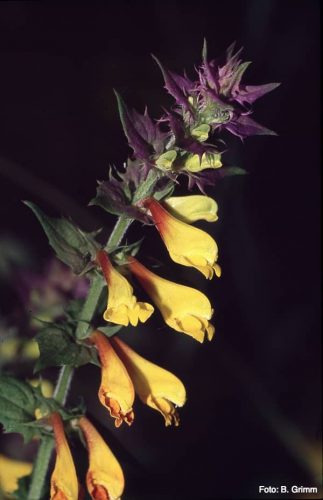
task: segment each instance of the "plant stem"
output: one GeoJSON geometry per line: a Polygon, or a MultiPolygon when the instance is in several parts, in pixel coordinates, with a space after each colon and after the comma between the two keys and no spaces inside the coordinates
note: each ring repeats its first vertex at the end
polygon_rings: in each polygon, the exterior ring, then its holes
{"type": "Polygon", "coordinates": [[[95,274],[92,280],[91,286],[88,295],[86,299],[80,316],[81,318],[78,322],[75,335],[79,339],[86,338],[90,323],[95,313],[100,296],[104,287],[104,282],[102,278],[99,274],[95,274]]]}
{"type": "Polygon", "coordinates": [[[73,367],[70,365],[64,365],[61,369],[60,371],[58,380],[55,389],[53,397],[54,397],[56,401],[63,405],[65,404],[69,388],[71,383],[73,372],[73,367]]]}
{"type": "MultiPolygon", "coordinates": [[[[38,451],[36,460],[34,464],[29,492],[27,500],[41,500],[48,468],[55,440],[51,437],[43,437],[38,451]]],[[[86,337],[91,322],[95,314],[97,305],[105,285],[104,281],[99,274],[95,274],[92,281],[90,290],[81,312],[81,319],[78,323],[76,329],[76,338],[81,339],[86,337]]],[[[69,388],[72,380],[74,369],[68,365],[64,365],[61,369],[54,393],[54,398],[64,406],[66,400],[69,388]]],[[[127,217],[120,216],[117,221],[107,243],[105,248],[107,251],[120,244],[126,232],[133,220],[127,217]]],[[[151,190],[153,185],[156,181],[158,177],[148,176],[146,182],[142,183],[135,194],[136,201],[145,197],[151,190]]]]}
{"type": "Polygon", "coordinates": [[[134,220],[126,217],[120,216],[117,221],[111,234],[106,245],[106,250],[110,249],[110,248],[118,246],[123,238],[127,230],[133,221],[134,220]]]}
{"type": "Polygon", "coordinates": [[[47,474],[47,471],[52,452],[54,446],[54,442],[53,438],[49,437],[43,437],[38,450],[37,457],[33,467],[32,478],[27,500],[40,500],[42,497],[42,491],[44,487],[44,481],[47,474]]]}

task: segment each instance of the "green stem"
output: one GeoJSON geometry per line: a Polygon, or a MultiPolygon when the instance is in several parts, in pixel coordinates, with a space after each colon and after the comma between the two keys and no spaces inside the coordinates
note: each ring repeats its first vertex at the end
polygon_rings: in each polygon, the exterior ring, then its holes
{"type": "Polygon", "coordinates": [[[127,230],[133,221],[134,220],[126,217],[120,216],[117,221],[105,247],[107,251],[112,248],[118,246],[121,242],[127,230]]]}
{"type": "Polygon", "coordinates": [[[71,383],[73,372],[73,367],[70,365],[64,365],[61,369],[60,371],[58,380],[55,389],[53,398],[54,397],[56,401],[63,405],[65,404],[69,388],[71,383]]]}
{"type": "MultiPolygon", "coordinates": [[[[36,460],[34,464],[29,492],[27,500],[41,500],[48,468],[51,456],[54,446],[54,441],[52,437],[43,437],[39,447],[36,460]]],[[[81,319],[78,323],[76,329],[76,338],[80,339],[86,338],[90,324],[95,314],[97,305],[105,285],[104,281],[99,274],[95,274],[92,280],[91,287],[81,313],[81,319]]],[[[64,365],[61,369],[54,393],[54,398],[64,406],[66,400],[69,388],[72,380],[74,369],[68,365],[64,365]]],[[[134,220],[126,217],[120,216],[117,221],[106,245],[105,249],[108,250],[118,246],[121,242],[127,230],[134,220]]],[[[149,175],[146,180],[138,189],[135,195],[136,201],[142,199],[151,191],[152,187],[157,180],[157,176],[149,175]]]]}
{"type": "Polygon", "coordinates": [[[76,330],[76,338],[81,339],[86,338],[90,323],[95,313],[98,303],[99,299],[104,287],[104,282],[102,278],[99,274],[95,274],[92,280],[91,286],[82,310],[81,314],[81,318],[78,323],[76,330]]]}
{"type": "Polygon", "coordinates": [[[37,458],[34,464],[33,469],[31,483],[27,500],[40,500],[42,497],[42,493],[49,463],[54,445],[54,441],[52,437],[43,437],[38,450],[37,458]]]}

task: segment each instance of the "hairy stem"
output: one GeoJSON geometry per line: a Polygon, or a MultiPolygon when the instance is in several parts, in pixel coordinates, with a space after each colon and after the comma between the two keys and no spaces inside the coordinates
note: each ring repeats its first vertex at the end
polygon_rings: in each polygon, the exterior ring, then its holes
{"type": "MultiPolygon", "coordinates": [[[[30,488],[27,500],[41,500],[43,496],[44,485],[52,452],[54,447],[54,441],[52,437],[44,437],[41,442],[33,469],[30,488]]],[[[98,302],[105,285],[101,276],[97,273],[92,279],[91,287],[88,295],[81,312],[80,319],[76,328],[76,338],[81,339],[86,337],[91,322],[95,314],[98,302]]],[[[66,365],[61,368],[54,394],[54,398],[63,405],[65,403],[74,372],[73,367],[66,365]]],[[[109,251],[120,244],[126,232],[133,221],[134,220],[120,215],[117,221],[106,245],[105,249],[109,251]]],[[[148,176],[145,182],[140,185],[135,195],[136,201],[146,196],[152,189],[152,185],[156,182],[157,177],[148,176]]]]}

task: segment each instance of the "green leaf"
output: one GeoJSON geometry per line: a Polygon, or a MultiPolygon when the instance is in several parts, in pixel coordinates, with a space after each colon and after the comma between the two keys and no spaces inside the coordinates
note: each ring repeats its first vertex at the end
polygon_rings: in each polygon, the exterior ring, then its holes
{"type": "Polygon", "coordinates": [[[74,299],[69,302],[65,309],[65,312],[67,319],[75,323],[79,321],[84,303],[84,299],[74,299]]]}
{"type": "Polygon", "coordinates": [[[54,412],[59,412],[64,420],[68,420],[79,417],[85,413],[85,408],[83,402],[77,407],[70,410],[63,407],[54,399],[44,397],[41,391],[41,387],[32,387],[28,382],[20,381],[13,377],[4,375],[0,377],[0,421],[4,427],[5,432],[21,433],[26,443],[36,436],[47,435],[52,435],[51,430],[46,419],[36,419],[36,408],[44,417],[54,412]]]}
{"type": "Polygon", "coordinates": [[[107,325],[103,326],[99,326],[98,329],[98,330],[108,337],[112,337],[114,335],[118,332],[119,332],[122,327],[122,325],[117,325],[109,326],[111,325],[107,325]]]}
{"type": "Polygon", "coordinates": [[[80,274],[90,270],[93,266],[91,262],[97,248],[96,244],[91,235],[87,235],[83,232],[74,224],[70,221],[64,218],[53,218],[48,216],[39,208],[33,203],[25,201],[24,203],[33,211],[41,224],[48,238],[50,244],[56,253],[57,257],[72,268],[76,274],[80,274]]]}
{"type": "Polygon", "coordinates": [[[244,169],[240,167],[235,166],[232,166],[228,167],[224,167],[219,170],[220,175],[224,177],[228,176],[243,175],[248,175],[248,172],[244,169]]]}
{"type": "Polygon", "coordinates": [[[40,354],[39,358],[36,363],[34,370],[36,372],[50,366],[59,366],[68,365],[76,367],[95,361],[90,346],[89,348],[75,342],[67,331],[55,326],[43,328],[36,336],[36,340],[39,346],[40,354]]]}
{"type": "Polygon", "coordinates": [[[157,183],[156,189],[153,194],[154,194],[154,198],[160,201],[171,196],[175,188],[175,183],[171,180],[168,182],[163,186],[159,188],[157,183]]]}
{"type": "Polygon", "coordinates": [[[4,375],[0,377],[0,421],[3,425],[6,432],[16,432],[21,433],[26,441],[30,440],[35,432],[24,425],[27,424],[36,419],[35,418],[36,399],[33,388],[28,384],[12,377],[4,375]]]}
{"type": "Polygon", "coordinates": [[[112,257],[112,260],[118,265],[122,265],[126,263],[127,263],[128,257],[137,255],[144,239],[144,237],[139,240],[133,243],[124,245],[117,247],[114,251],[109,253],[110,257],[112,257]]]}

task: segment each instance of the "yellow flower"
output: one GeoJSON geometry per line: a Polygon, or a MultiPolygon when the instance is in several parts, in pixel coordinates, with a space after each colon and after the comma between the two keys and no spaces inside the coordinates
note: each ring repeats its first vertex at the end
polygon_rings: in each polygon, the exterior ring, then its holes
{"type": "Polygon", "coordinates": [[[221,155],[219,154],[208,153],[204,153],[201,158],[198,154],[190,154],[183,164],[182,170],[184,170],[195,173],[195,172],[199,172],[205,169],[216,168],[220,168],[222,165],[221,159],[221,155]]]}
{"type": "Polygon", "coordinates": [[[207,297],[201,292],[195,289],[169,281],[151,272],[135,259],[132,257],[128,264],[130,269],[159,309],[167,325],[179,332],[183,332],[191,336],[200,342],[203,342],[206,333],[208,340],[211,340],[214,334],[214,327],[209,322],[212,316],[213,312],[211,305],[207,297]]]}
{"type": "Polygon", "coordinates": [[[174,162],[177,156],[177,154],[175,150],[170,150],[160,155],[156,161],[156,165],[160,168],[166,170],[171,170],[174,162]]]}
{"type": "Polygon", "coordinates": [[[144,201],[144,206],[149,209],[155,224],[164,242],[173,261],[186,266],[193,267],[200,271],[207,279],[211,279],[215,273],[217,276],[221,276],[221,267],[216,263],[218,256],[218,248],[214,239],[207,233],[175,218],[159,203],[153,198],[149,198],[144,201]]]}
{"type": "Polygon", "coordinates": [[[54,386],[52,382],[46,379],[40,379],[32,379],[28,381],[31,386],[36,387],[40,386],[41,392],[43,396],[47,398],[51,398],[53,396],[54,390],[54,386]]]}
{"type": "Polygon", "coordinates": [[[18,485],[18,480],[23,477],[31,474],[32,470],[32,464],[27,462],[11,459],[3,455],[0,455],[0,499],[1,497],[1,491],[7,494],[13,493],[17,489],[18,485]]]}
{"type": "Polygon", "coordinates": [[[191,135],[200,142],[203,142],[207,140],[208,139],[211,128],[210,125],[206,124],[201,124],[201,125],[195,128],[191,131],[191,135]]]}
{"type": "Polygon", "coordinates": [[[124,420],[128,425],[132,424],[134,417],[134,413],[132,407],[135,395],[133,384],[125,367],[115,352],[107,337],[101,332],[97,330],[91,334],[90,340],[97,348],[101,364],[101,383],[98,394],[99,399],[102,405],[106,407],[109,411],[111,416],[115,419],[115,426],[119,427],[124,420]]]}
{"type": "Polygon", "coordinates": [[[103,439],[87,418],[83,417],[79,421],[79,425],[84,434],[87,444],[89,455],[89,467],[87,473],[86,480],[88,491],[93,500],[119,500],[124,490],[124,477],[123,472],[119,463],[103,439]]]}
{"type": "Polygon", "coordinates": [[[162,414],[165,420],[165,425],[168,426],[174,423],[175,427],[179,425],[179,417],[175,405],[181,407],[185,404],[186,394],[185,388],[181,381],[172,373],[145,359],[139,355],[117,337],[114,337],[110,340],[116,351],[124,363],[133,382],[135,390],[141,401],[162,414]]]}
{"type": "Polygon", "coordinates": [[[218,218],[217,214],[218,206],[214,199],[204,195],[190,195],[188,196],[170,197],[163,202],[170,211],[174,215],[181,220],[187,223],[191,223],[200,220],[204,220],[210,222],[215,222],[218,218]]]}
{"type": "Polygon", "coordinates": [[[144,322],[150,317],[154,310],[154,308],[150,304],[143,302],[137,302],[137,300],[133,293],[133,289],[127,279],[118,272],[112,265],[107,254],[103,251],[99,251],[97,254],[97,260],[102,269],[104,275],[108,286],[108,299],[107,308],[104,314],[104,319],[110,322],[126,326],[128,326],[129,322],[134,326],[137,326],[138,321],[144,322]]]}
{"type": "Polygon", "coordinates": [[[39,347],[37,341],[33,340],[29,340],[24,343],[22,350],[22,356],[27,359],[33,360],[38,358],[40,353],[39,352],[39,347]]]}
{"type": "Polygon", "coordinates": [[[68,443],[65,436],[62,419],[58,413],[53,413],[50,418],[53,428],[56,446],[56,461],[54,470],[51,477],[50,500],[77,500],[79,490],[76,472],[73,460],[68,443]]]}

